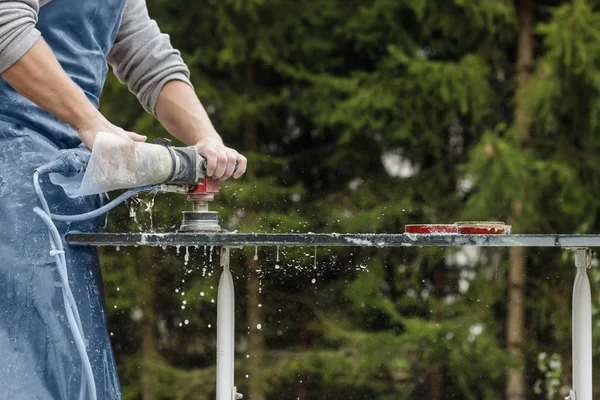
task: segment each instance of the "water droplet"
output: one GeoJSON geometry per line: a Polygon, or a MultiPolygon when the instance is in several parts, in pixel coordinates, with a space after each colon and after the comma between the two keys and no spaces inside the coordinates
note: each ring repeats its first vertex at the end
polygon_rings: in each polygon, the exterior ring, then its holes
{"type": "Polygon", "coordinates": [[[312,284],[315,284],[316,283],[316,279],[314,277],[311,281],[312,284]]]}
{"type": "Polygon", "coordinates": [[[189,320],[186,319],[184,322],[186,326],[187,325],[189,324],[189,320]]]}
{"type": "Polygon", "coordinates": [[[116,290],[119,291],[120,291],[120,287],[117,287],[116,290]]]}
{"type": "Polygon", "coordinates": [[[186,299],[185,301],[184,299],[182,302],[183,305],[186,305],[187,303],[186,299]]]}
{"type": "Polygon", "coordinates": [[[245,378],[248,379],[249,377],[248,373],[247,375],[246,373],[245,378]]]}
{"type": "Polygon", "coordinates": [[[257,324],[256,328],[258,329],[256,330],[261,330],[262,328],[262,326],[259,322],[259,324],[257,324]]]}
{"type": "Polygon", "coordinates": [[[117,244],[116,249],[117,252],[120,251],[120,245],[119,247],[117,244]]]}
{"type": "Polygon", "coordinates": [[[200,292],[200,296],[203,296],[201,297],[205,296],[205,292],[200,292]]]}
{"type": "Polygon", "coordinates": [[[280,265],[276,264],[274,268],[277,270],[280,269],[280,265]]]}
{"type": "Polygon", "coordinates": [[[162,245],[161,248],[163,251],[167,249],[167,246],[166,245],[162,245]]]}
{"type": "Polygon", "coordinates": [[[180,253],[180,247],[182,246],[178,245],[176,247],[176,254],[179,255],[180,253]]]}
{"type": "Polygon", "coordinates": [[[212,327],[211,324],[206,325],[209,327],[207,328],[211,328],[212,327]]]}
{"type": "Polygon", "coordinates": [[[181,308],[183,310],[185,310],[186,307],[184,306],[186,305],[182,305],[181,308]]]}
{"type": "Polygon", "coordinates": [[[175,290],[175,293],[179,293],[179,289],[177,287],[175,290]]]}

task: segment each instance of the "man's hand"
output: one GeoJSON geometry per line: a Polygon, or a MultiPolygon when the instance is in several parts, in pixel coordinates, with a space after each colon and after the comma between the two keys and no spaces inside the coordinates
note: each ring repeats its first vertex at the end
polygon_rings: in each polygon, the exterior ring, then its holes
{"type": "Polygon", "coordinates": [[[136,133],[127,131],[111,123],[103,116],[98,112],[95,116],[83,125],[76,128],[83,143],[90,149],[92,149],[96,134],[100,132],[106,132],[130,139],[137,142],[146,142],[147,137],[136,133]]]}
{"type": "Polygon", "coordinates": [[[215,179],[224,180],[232,176],[237,179],[245,173],[247,165],[247,159],[235,150],[225,146],[219,137],[208,137],[198,141],[194,146],[197,150],[199,154],[203,156],[207,161],[207,176],[211,177],[215,179]]]}
{"type": "Polygon", "coordinates": [[[207,176],[217,179],[225,180],[230,177],[239,178],[245,173],[247,165],[247,159],[235,150],[225,146],[220,136],[213,126],[207,114],[191,86],[181,81],[171,80],[164,85],[159,96],[156,107],[156,115],[165,128],[174,136],[189,145],[193,145],[201,155],[207,159],[207,176]]]}

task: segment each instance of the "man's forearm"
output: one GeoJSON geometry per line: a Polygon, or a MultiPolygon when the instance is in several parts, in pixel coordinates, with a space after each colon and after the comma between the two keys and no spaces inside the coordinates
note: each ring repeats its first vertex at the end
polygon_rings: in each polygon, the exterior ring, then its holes
{"type": "Polygon", "coordinates": [[[49,47],[44,40],[40,39],[26,54],[4,72],[2,76],[15,90],[42,108],[78,130],[99,113],[83,92],[69,77],[62,68],[49,47]]]}
{"type": "Polygon", "coordinates": [[[246,158],[233,149],[225,146],[220,136],[214,128],[207,114],[190,85],[178,80],[171,80],[165,84],[161,90],[156,106],[155,113],[162,125],[174,136],[189,145],[194,145],[200,154],[207,158],[207,175],[216,179],[226,179],[231,176],[238,178],[243,175],[246,170],[247,162],[246,158]]]}
{"type": "Polygon", "coordinates": [[[183,142],[188,145],[193,145],[202,139],[212,139],[222,141],[219,135],[214,128],[204,108],[197,97],[193,89],[187,84],[178,80],[171,80],[164,85],[160,93],[156,106],[156,116],[164,127],[174,136],[183,142]]]}

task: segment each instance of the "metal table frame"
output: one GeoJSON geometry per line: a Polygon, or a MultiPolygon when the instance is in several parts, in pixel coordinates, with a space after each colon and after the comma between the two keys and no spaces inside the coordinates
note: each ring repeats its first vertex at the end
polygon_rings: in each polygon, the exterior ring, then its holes
{"type": "Polygon", "coordinates": [[[575,258],[576,274],[573,290],[572,313],[572,388],[568,400],[592,400],[592,305],[590,284],[586,269],[591,268],[591,247],[600,247],[600,235],[473,235],[451,234],[432,235],[416,234],[323,234],[300,233],[278,234],[214,233],[90,233],[69,233],[66,241],[73,245],[114,246],[190,246],[201,245],[221,247],[220,263],[223,268],[219,283],[217,297],[217,400],[234,400],[243,398],[234,385],[234,287],[229,265],[230,248],[237,248],[245,246],[325,246],[394,247],[454,247],[469,246],[492,247],[547,247],[570,248],[576,251],[575,258]]]}

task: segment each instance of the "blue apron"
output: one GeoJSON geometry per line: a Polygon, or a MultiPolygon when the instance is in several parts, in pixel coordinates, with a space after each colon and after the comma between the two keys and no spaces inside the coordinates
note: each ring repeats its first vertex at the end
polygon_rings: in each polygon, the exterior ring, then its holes
{"type": "MultiPolygon", "coordinates": [[[[33,188],[32,179],[34,169],[52,160],[58,150],[75,147],[81,143],[75,130],[16,93],[4,80],[0,79],[0,400],[70,400],[79,398],[82,378],[82,364],[66,318],[60,278],[51,255],[47,229],[33,212],[33,208],[40,205],[33,188]]],[[[97,106],[108,68],[106,58],[118,31],[125,0],[54,0],[40,8],[37,27],[67,73],[84,91],[88,98],[97,106]]],[[[98,400],[121,399],[116,367],[107,328],[102,282],[97,253],[93,247],[66,247],[70,285],[80,313],[87,350],[95,378],[98,400]]],[[[78,214],[98,208],[101,199],[97,196],[69,199],[60,187],[52,185],[46,175],[41,182],[52,212],[59,214],[78,214]]],[[[71,225],[57,224],[62,235],[69,229],[92,231],[99,228],[101,221],[96,220],[71,225]]]]}

